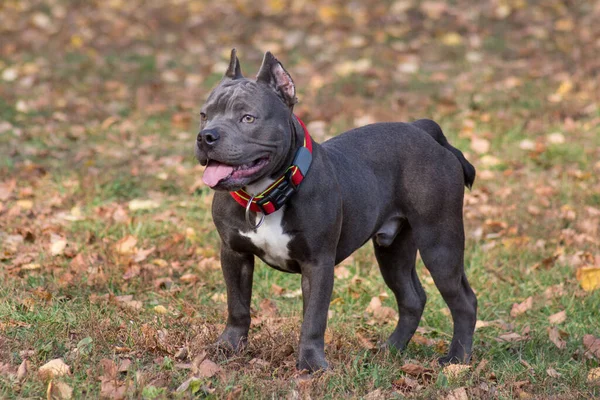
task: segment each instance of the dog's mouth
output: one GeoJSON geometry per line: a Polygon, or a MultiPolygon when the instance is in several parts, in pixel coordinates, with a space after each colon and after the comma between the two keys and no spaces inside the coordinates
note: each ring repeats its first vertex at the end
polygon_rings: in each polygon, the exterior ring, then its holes
{"type": "Polygon", "coordinates": [[[269,162],[269,157],[263,157],[249,163],[241,165],[230,165],[214,160],[209,160],[203,175],[203,182],[210,187],[213,188],[220,184],[227,183],[238,183],[236,182],[244,183],[250,177],[254,175],[267,165],[269,162]]]}

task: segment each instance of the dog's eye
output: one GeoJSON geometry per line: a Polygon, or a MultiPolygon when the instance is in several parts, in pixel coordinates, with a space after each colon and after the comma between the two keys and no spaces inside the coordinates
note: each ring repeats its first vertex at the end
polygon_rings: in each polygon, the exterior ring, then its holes
{"type": "Polygon", "coordinates": [[[256,118],[254,116],[247,114],[242,117],[242,122],[248,123],[252,123],[254,122],[256,118]]]}
{"type": "Polygon", "coordinates": [[[204,113],[200,113],[201,121],[203,122],[207,121],[207,115],[204,113]]]}

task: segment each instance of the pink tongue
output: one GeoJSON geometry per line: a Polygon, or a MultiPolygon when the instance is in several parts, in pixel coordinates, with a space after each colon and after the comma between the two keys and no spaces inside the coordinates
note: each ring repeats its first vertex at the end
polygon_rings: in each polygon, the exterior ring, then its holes
{"type": "Polygon", "coordinates": [[[209,161],[203,175],[203,182],[207,185],[211,187],[215,186],[223,179],[227,177],[232,173],[234,168],[231,166],[214,161],[209,161]]]}

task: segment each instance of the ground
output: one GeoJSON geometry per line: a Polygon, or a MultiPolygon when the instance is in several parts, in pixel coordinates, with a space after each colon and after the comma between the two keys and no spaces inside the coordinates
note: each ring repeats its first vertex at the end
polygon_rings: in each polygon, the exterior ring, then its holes
{"type": "Polygon", "coordinates": [[[0,398],[186,398],[196,395],[219,398],[556,398],[588,398],[599,396],[600,316],[600,257],[600,2],[500,0],[319,2],[282,0],[217,2],[177,0],[147,1],[4,0],[0,6],[0,293],[0,398]],[[301,317],[300,278],[257,265],[253,299],[254,316],[248,348],[237,357],[227,358],[210,346],[226,321],[225,288],[218,261],[219,241],[210,217],[211,191],[203,185],[193,151],[200,105],[223,74],[231,47],[237,47],[244,74],[254,76],[265,51],[271,50],[293,75],[300,100],[295,109],[318,141],[369,122],[410,120],[426,117],[438,121],[452,144],[464,151],[479,173],[473,189],[465,192],[466,272],[479,299],[478,323],[471,366],[444,370],[435,363],[448,345],[452,329],[449,313],[423,265],[417,267],[429,298],[418,333],[403,354],[377,350],[395,326],[395,303],[378,272],[370,244],[339,265],[325,343],[332,370],[309,377],[294,370],[301,317]],[[38,369],[56,358],[65,363],[50,372],[38,369]]]}

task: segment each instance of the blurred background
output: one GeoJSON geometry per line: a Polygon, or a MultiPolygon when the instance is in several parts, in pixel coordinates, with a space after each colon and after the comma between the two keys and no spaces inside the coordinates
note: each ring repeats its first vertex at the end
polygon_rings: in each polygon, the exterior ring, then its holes
{"type": "MultiPolygon", "coordinates": [[[[599,367],[581,337],[598,332],[600,269],[600,1],[454,0],[343,1],[273,0],[192,1],[188,0],[1,0],[0,5],[0,282],[0,328],[0,396],[15,396],[14,381],[1,379],[26,360],[34,367],[61,356],[76,372],[66,380],[81,396],[99,389],[96,368],[101,357],[137,359],[141,378],[130,396],[139,398],[147,385],[169,393],[188,377],[188,370],[175,368],[161,357],[172,360],[184,346],[194,356],[220,332],[225,314],[225,290],[219,268],[217,236],[210,217],[211,191],[204,187],[193,151],[201,104],[225,72],[231,48],[237,48],[244,75],[254,78],[266,50],[273,52],[294,78],[299,100],[295,110],[318,142],[348,129],[374,122],[431,118],[439,122],[448,138],[478,168],[474,189],[465,193],[466,256],[467,274],[479,297],[481,328],[476,335],[475,360],[491,360],[478,371],[489,389],[468,389],[477,398],[498,389],[505,397],[521,393],[585,393],[588,368],[599,367]],[[561,330],[548,330],[548,317],[561,312],[561,330]],[[81,358],[88,347],[95,350],[81,358]]],[[[355,356],[389,335],[395,308],[368,249],[359,251],[335,271],[338,279],[331,308],[327,355],[341,373],[306,389],[314,395],[354,393],[361,396],[375,390],[427,393],[428,382],[395,384],[397,361],[366,358],[364,370],[355,366],[355,356]]],[[[204,391],[286,394],[293,369],[300,306],[298,278],[259,267],[255,281],[255,343],[243,362],[218,360],[225,374],[211,376],[204,391]],[[276,384],[268,372],[280,367],[276,384]],[[283,342],[287,346],[281,357],[275,355],[283,342]]],[[[423,265],[418,267],[430,298],[419,335],[408,356],[432,361],[445,347],[451,327],[445,307],[423,265]]],[[[46,390],[42,380],[26,377],[19,396],[36,396],[46,390]]],[[[134,378],[119,374],[115,391],[134,378]]]]}

